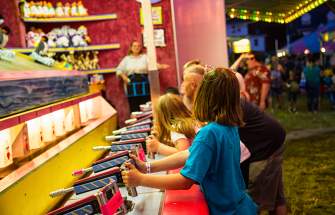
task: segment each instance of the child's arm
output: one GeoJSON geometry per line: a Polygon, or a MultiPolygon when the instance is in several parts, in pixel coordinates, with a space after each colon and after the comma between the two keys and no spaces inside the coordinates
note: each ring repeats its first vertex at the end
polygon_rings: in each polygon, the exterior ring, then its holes
{"type": "Polygon", "coordinates": [[[183,150],[187,149],[189,146],[190,145],[188,140],[185,138],[178,139],[175,143],[175,147],[172,147],[162,143],[157,140],[157,138],[151,135],[146,140],[147,147],[149,151],[154,153],[156,152],[160,154],[168,156],[183,150]]]}
{"type": "Polygon", "coordinates": [[[159,142],[158,145],[159,143],[158,150],[156,152],[162,155],[168,156],[173,154],[179,151],[177,148],[169,146],[159,142]]]}
{"type": "MultiPolygon", "coordinates": [[[[189,151],[188,150],[184,150],[171,155],[159,160],[157,160],[150,162],[151,170],[152,173],[155,172],[163,171],[180,168],[180,167],[184,166],[185,163],[189,155],[189,151]]],[[[136,164],[136,165],[141,172],[146,173],[146,163],[140,160],[135,156],[130,156],[135,160],[136,164]]]]}
{"type": "Polygon", "coordinates": [[[126,186],[132,187],[141,186],[151,187],[161,189],[177,190],[180,189],[189,189],[195,182],[192,180],[185,177],[178,173],[179,174],[159,175],[147,175],[139,172],[132,164],[128,163],[126,163],[126,165],[129,169],[129,171],[123,171],[122,174],[123,182],[124,182],[126,186]]]}
{"type": "Polygon", "coordinates": [[[180,139],[178,139],[175,143],[175,147],[171,147],[167,145],[160,143],[158,144],[160,144],[158,148],[158,153],[164,155],[171,155],[180,151],[182,151],[188,149],[190,145],[188,140],[184,138],[180,139]]]}

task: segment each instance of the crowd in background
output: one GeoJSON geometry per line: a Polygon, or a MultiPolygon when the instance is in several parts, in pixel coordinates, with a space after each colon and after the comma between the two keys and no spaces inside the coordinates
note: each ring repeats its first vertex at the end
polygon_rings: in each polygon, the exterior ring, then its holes
{"type": "MultiPolygon", "coordinates": [[[[252,54],[256,60],[262,64],[267,68],[268,72],[261,72],[264,76],[270,78],[270,88],[268,92],[267,105],[271,110],[288,108],[289,111],[294,113],[297,112],[297,102],[304,94],[306,97],[306,106],[308,111],[316,113],[320,110],[320,100],[325,98],[334,110],[335,108],[335,55],[326,56],[312,55],[291,55],[280,58],[273,56],[269,56],[263,62],[257,55],[252,54]]],[[[236,69],[239,72],[247,79],[248,75],[250,72],[250,57],[244,57],[245,61],[241,61],[236,69]]],[[[248,90],[248,81],[246,81],[247,88],[248,90]]],[[[266,77],[263,82],[265,82],[266,77]]]]}

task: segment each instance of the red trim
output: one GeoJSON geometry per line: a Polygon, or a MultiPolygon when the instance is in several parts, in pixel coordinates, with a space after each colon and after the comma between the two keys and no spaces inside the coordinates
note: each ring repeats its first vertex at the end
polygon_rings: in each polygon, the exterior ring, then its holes
{"type": "MultiPolygon", "coordinates": [[[[22,123],[33,119],[38,117],[37,114],[37,112],[35,111],[33,112],[29,112],[25,114],[18,117],[20,120],[19,124],[20,123],[22,123]]],[[[0,123],[1,125],[1,121],[0,123]]]]}
{"type": "Polygon", "coordinates": [[[72,101],[69,101],[59,104],[56,105],[51,107],[51,111],[53,112],[58,110],[63,109],[65,108],[73,105],[73,102],[72,101]]]}
{"type": "Polygon", "coordinates": [[[112,167],[114,168],[108,169],[108,170],[96,175],[89,177],[79,180],[74,183],[74,186],[79,185],[79,184],[89,182],[102,177],[106,177],[112,175],[116,174],[114,173],[119,173],[120,171],[121,170],[117,167],[112,167]]]}
{"type": "Polygon", "coordinates": [[[12,127],[18,124],[19,124],[19,117],[16,117],[12,118],[6,119],[2,121],[0,121],[0,131],[10,127],[12,127]]]}
{"type": "Polygon", "coordinates": [[[102,214],[103,215],[114,215],[117,211],[122,205],[123,203],[123,199],[119,190],[107,203],[106,205],[100,206],[100,207],[102,214]]]}
{"type": "Polygon", "coordinates": [[[66,211],[73,208],[77,207],[81,205],[85,205],[97,200],[95,195],[90,195],[92,196],[89,196],[73,203],[69,205],[65,206],[55,210],[48,213],[47,215],[56,215],[66,211]]]}
{"type": "Polygon", "coordinates": [[[99,93],[94,93],[94,94],[75,99],[71,101],[64,101],[64,102],[52,105],[47,105],[46,107],[36,108],[38,109],[33,111],[20,114],[18,114],[3,120],[0,119],[0,130],[6,129],[25,122],[30,120],[47,114],[68,107],[79,103],[79,102],[87,100],[102,95],[99,93]]]}
{"type": "MultiPolygon", "coordinates": [[[[161,215],[172,215],[176,214],[181,215],[186,215],[190,214],[195,215],[209,215],[209,212],[206,200],[198,185],[194,185],[188,190],[166,190],[162,208],[161,215]]],[[[169,171],[169,173],[179,173],[180,169],[177,170],[169,171]]]]}
{"type": "Polygon", "coordinates": [[[145,162],[146,160],[145,153],[143,148],[140,148],[139,151],[138,156],[140,160],[145,162]]]}
{"type": "Polygon", "coordinates": [[[45,108],[37,111],[37,116],[39,117],[47,114],[51,112],[51,108],[45,108]]]}

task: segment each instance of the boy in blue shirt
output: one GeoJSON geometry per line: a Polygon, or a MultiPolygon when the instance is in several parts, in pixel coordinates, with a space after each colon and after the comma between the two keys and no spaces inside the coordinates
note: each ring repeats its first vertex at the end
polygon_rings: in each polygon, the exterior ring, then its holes
{"type": "Polygon", "coordinates": [[[127,186],[147,186],[162,189],[188,189],[194,184],[199,184],[203,190],[211,214],[230,214],[253,215],[257,213],[257,207],[245,192],[245,186],[240,169],[240,150],[238,130],[238,126],[243,125],[240,103],[240,99],[239,84],[234,73],[224,68],[216,68],[206,74],[199,88],[194,104],[194,114],[196,119],[202,122],[209,122],[197,134],[189,151],[189,156],[184,167],[179,174],[172,174],[163,176],[159,175],[148,175],[140,173],[133,165],[128,163],[127,165],[130,170],[122,173],[123,179],[127,186]]]}

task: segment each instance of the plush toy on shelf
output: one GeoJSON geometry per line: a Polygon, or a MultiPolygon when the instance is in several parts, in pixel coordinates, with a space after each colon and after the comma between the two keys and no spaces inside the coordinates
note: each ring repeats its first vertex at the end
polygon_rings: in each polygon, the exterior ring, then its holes
{"type": "Polygon", "coordinates": [[[64,15],[65,17],[69,17],[71,14],[71,8],[70,3],[66,3],[64,7],[63,6],[64,15]]]}
{"type": "Polygon", "coordinates": [[[37,10],[36,11],[36,17],[39,18],[43,17],[43,3],[41,2],[37,2],[36,5],[37,10]]]}
{"type": "Polygon", "coordinates": [[[41,17],[44,18],[50,18],[49,10],[48,5],[46,1],[43,1],[42,4],[41,13],[41,17]]]}
{"type": "Polygon", "coordinates": [[[39,29],[36,29],[35,38],[35,47],[37,47],[40,41],[43,36],[47,36],[46,35],[42,29],[41,28],[37,28],[39,29]]]}
{"type": "Polygon", "coordinates": [[[56,16],[56,12],[54,7],[53,7],[52,3],[48,2],[50,3],[47,3],[48,10],[48,14],[50,18],[55,17],[56,16]]]}
{"type": "Polygon", "coordinates": [[[82,37],[85,42],[86,45],[84,46],[86,46],[91,43],[91,39],[88,35],[88,32],[86,27],[82,25],[78,28],[78,29],[77,33],[82,37]]]}
{"type": "Polygon", "coordinates": [[[57,36],[56,45],[59,48],[65,48],[70,47],[70,40],[68,34],[69,26],[64,26],[60,29],[56,29],[54,30],[57,36]]]}
{"type": "Polygon", "coordinates": [[[63,6],[62,2],[57,2],[57,6],[55,12],[56,17],[64,17],[65,15],[63,6]]]}
{"type": "Polygon", "coordinates": [[[48,46],[51,48],[56,48],[57,46],[57,42],[56,44],[57,40],[57,36],[54,31],[52,31],[47,34],[48,38],[48,46]]]}
{"type": "Polygon", "coordinates": [[[94,60],[94,56],[97,58],[97,51],[95,55],[91,52],[87,51],[88,52],[77,52],[76,54],[72,53],[60,53],[56,54],[55,58],[63,68],[74,70],[84,71],[98,69],[99,67],[98,63],[98,59],[95,59],[94,60]],[[90,57],[92,56],[93,58],[90,57]]]}
{"type": "Polygon", "coordinates": [[[74,69],[75,59],[75,57],[73,52],[72,52],[68,54],[67,59],[68,63],[72,65],[74,69]]]}
{"type": "Polygon", "coordinates": [[[91,70],[95,69],[93,66],[92,60],[90,58],[90,53],[92,52],[86,52],[85,55],[84,63],[86,68],[88,69],[86,70],[91,70]]]}
{"type": "Polygon", "coordinates": [[[78,56],[77,62],[79,70],[86,70],[90,69],[88,67],[88,62],[85,62],[85,58],[83,52],[81,52],[78,56]]]}
{"type": "Polygon", "coordinates": [[[35,27],[31,27],[29,32],[28,32],[26,36],[27,46],[29,48],[33,48],[37,46],[40,41],[41,37],[45,35],[45,34],[42,29],[36,29],[35,27]]]}
{"type": "Polygon", "coordinates": [[[36,34],[36,30],[35,27],[31,27],[29,32],[28,32],[26,36],[27,46],[28,48],[32,48],[35,47],[36,40],[35,42],[36,37],[35,34],[36,34]]]}
{"type": "Polygon", "coordinates": [[[29,5],[30,9],[30,17],[34,18],[38,16],[38,12],[37,3],[36,3],[32,1],[32,3],[31,1],[29,5]]]}
{"type": "Polygon", "coordinates": [[[73,48],[74,47],[83,47],[87,46],[87,44],[83,37],[79,34],[76,31],[75,33],[71,38],[73,48]]]}
{"type": "Polygon", "coordinates": [[[55,62],[52,58],[48,56],[48,40],[47,36],[42,36],[41,40],[40,40],[39,44],[35,50],[34,50],[30,56],[36,61],[42,64],[49,66],[53,66],[55,62]]]}
{"type": "Polygon", "coordinates": [[[70,46],[70,42],[67,36],[68,35],[61,34],[59,35],[58,36],[56,42],[56,46],[59,48],[68,48],[70,46]]]}
{"type": "Polygon", "coordinates": [[[83,1],[79,1],[77,5],[78,9],[78,15],[81,16],[88,16],[88,14],[87,10],[84,6],[82,2],[83,1]]]}
{"type": "Polygon", "coordinates": [[[71,11],[70,12],[71,16],[75,17],[78,16],[79,16],[77,4],[76,2],[73,2],[71,6],[71,11]]]}
{"type": "Polygon", "coordinates": [[[38,45],[34,51],[35,52],[40,55],[43,56],[47,56],[48,48],[49,48],[48,45],[48,40],[47,36],[42,36],[40,41],[38,45]]]}
{"type": "Polygon", "coordinates": [[[94,69],[98,69],[99,67],[99,60],[98,56],[99,52],[98,51],[94,51],[93,53],[92,68],[94,69]]]}
{"type": "Polygon", "coordinates": [[[62,68],[69,70],[72,70],[73,69],[73,65],[68,62],[67,55],[65,54],[61,54],[59,57],[59,61],[58,61],[62,68]]]}
{"type": "Polygon", "coordinates": [[[30,18],[42,18],[65,17],[71,17],[86,16],[88,15],[88,11],[84,6],[82,2],[82,1],[75,2],[69,3],[71,2],[66,2],[64,6],[62,2],[57,2],[55,8],[51,2],[43,1],[32,1],[28,3],[28,2],[24,0],[20,0],[19,7],[20,7],[20,11],[23,17],[30,18]]]}
{"type": "Polygon", "coordinates": [[[24,17],[28,18],[31,17],[31,11],[30,4],[28,2],[25,1],[20,3],[21,5],[21,12],[23,16],[24,17]]]}

